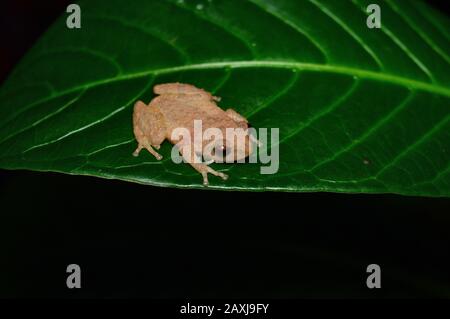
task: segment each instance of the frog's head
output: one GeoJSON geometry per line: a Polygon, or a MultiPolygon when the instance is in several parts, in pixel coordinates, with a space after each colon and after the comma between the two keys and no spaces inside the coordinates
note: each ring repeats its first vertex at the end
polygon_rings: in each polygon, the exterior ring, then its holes
{"type": "Polygon", "coordinates": [[[259,143],[250,133],[249,128],[238,127],[240,128],[231,128],[224,130],[223,134],[224,138],[221,140],[215,141],[212,151],[206,152],[211,155],[205,157],[212,161],[219,163],[227,162],[228,163],[241,161],[250,156],[258,144],[259,143]]]}

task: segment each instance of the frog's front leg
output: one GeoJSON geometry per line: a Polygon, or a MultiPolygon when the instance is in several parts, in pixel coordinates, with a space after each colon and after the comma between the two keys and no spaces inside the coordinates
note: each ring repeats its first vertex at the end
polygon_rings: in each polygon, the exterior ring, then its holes
{"type": "MultiPolygon", "coordinates": [[[[232,109],[228,109],[225,111],[228,117],[229,117],[239,125],[245,125],[246,128],[248,128],[248,120],[243,116],[234,110],[232,109]]],[[[261,147],[262,145],[263,144],[252,135],[249,135],[251,141],[255,143],[258,147],[261,147]]]]}
{"type": "Polygon", "coordinates": [[[207,186],[209,183],[207,174],[209,173],[222,178],[224,180],[228,179],[228,175],[225,174],[217,171],[208,166],[207,164],[203,163],[197,163],[195,160],[196,157],[194,153],[194,147],[190,145],[185,147],[186,148],[181,145],[179,145],[179,150],[185,161],[189,163],[195,170],[201,174],[202,174],[203,180],[203,185],[207,186]],[[190,152],[185,151],[190,149],[190,152]]]}
{"type": "Polygon", "coordinates": [[[247,124],[248,122],[246,118],[234,110],[230,108],[225,111],[228,117],[229,117],[233,120],[238,123],[245,123],[247,124]]]}
{"type": "Polygon", "coordinates": [[[157,160],[161,160],[162,159],[162,155],[161,155],[154,150],[153,147],[159,149],[159,147],[152,146],[146,140],[142,139],[135,151],[131,154],[136,157],[137,157],[142,149],[144,148],[148,150],[157,160]]]}
{"type": "Polygon", "coordinates": [[[207,165],[202,163],[189,163],[192,167],[200,173],[202,174],[203,180],[203,185],[207,186],[209,183],[208,179],[207,174],[210,173],[216,176],[220,177],[224,180],[228,179],[228,175],[225,174],[217,171],[213,169],[207,165]]]}

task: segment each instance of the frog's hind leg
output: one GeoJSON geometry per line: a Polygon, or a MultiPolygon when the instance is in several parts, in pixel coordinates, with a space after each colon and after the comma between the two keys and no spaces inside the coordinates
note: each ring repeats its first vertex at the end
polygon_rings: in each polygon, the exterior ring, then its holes
{"type": "Polygon", "coordinates": [[[135,151],[133,152],[133,156],[137,157],[142,149],[144,148],[148,150],[157,160],[161,160],[162,159],[162,155],[161,155],[154,150],[153,147],[159,149],[159,146],[153,146],[151,145],[147,142],[143,142],[143,144],[139,144],[135,151]]]}
{"type": "Polygon", "coordinates": [[[154,148],[159,149],[161,144],[165,138],[165,126],[163,117],[159,110],[155,107],[150,105],[150,106],[144,105],[146,104],[138,100],[134,107],[133,119],[134,133],[136,139],[139,145],[133,153],[133,156],[138,156],[140,152],[143,148],[147,149],[156,159],[161,160],[162,156],[154,150],[154,148]]]}

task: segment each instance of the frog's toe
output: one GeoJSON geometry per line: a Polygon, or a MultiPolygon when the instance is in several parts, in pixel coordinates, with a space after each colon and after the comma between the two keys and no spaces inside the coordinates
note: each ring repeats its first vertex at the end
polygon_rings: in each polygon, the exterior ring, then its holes
{"type": "Polygon", "coordinates": [[[147,143],[142,146],[145,147],[149,152],[150,153],[158,160],[161,160],[163,157],[152,148],[156,146],[153,146],[147,143]]]}
{"type": "Polygon", "coordinates": [[[220,172],[216,171],[208,166],[207,167],[207,172],[208,172],[216,176],[220,177],[224,180],[226,180],[228,177],[229,176],[225,174],[220,172]]]}
{"type": "Polygon", "coordinates": [[[143,149],[143,146],[142,145],[138,145],[138,146],[134,152],[131,154],[135,157],[137,157],[142,149],[143,149]]]}
{"type": "Polygon", "coordinates": [[[227,180],[229,176],[226,174],[219,172],[218,171],[216,176],[218,176],[222,178],[223,180],[227,180]]]}
{"type": "Polygon", "coordinates": [[[203,184],[204,186],[208,186],[209,184],[208,178],[207,176],[207,172],[202,172],[203,180],[203,184]]]}

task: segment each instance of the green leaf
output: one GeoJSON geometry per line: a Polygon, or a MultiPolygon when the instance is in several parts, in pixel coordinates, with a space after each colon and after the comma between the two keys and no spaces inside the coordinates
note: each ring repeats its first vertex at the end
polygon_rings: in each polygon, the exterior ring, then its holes
{"type": "Polygon", "coordinates": [[[210,176],[211,189],[359,192],[376,193],[388,192],[413,195],[450,196],[450,45],[450,20],[420,1],[377,1],[381,8],[382,29],[368,29],[366,8],[373,1],[285,0],[111,1],[81,1],[81,29],[67,29],[65,14],[49,29],[28,53],[0,89],[0,167],[8,169],[27,169],[91,175],[163,186],[203,188],[201,177],[187,164],[174,164],[170,159],[171,145],[166,141],[160,151],[165,159],[160,162],[144,151],[137,159],[130,155],[136,146],[131,125],[132,107],[136,100],[151,101],[153,84],[179,81],[193,84],[222,97],[221,108],[231,107],[245,116],[255,128],[280,128],[280,161],[278,174],[260,175],[261,164],[212,164],[214,168],[229,173],[230,179],[226,181],[210,176]]]}

